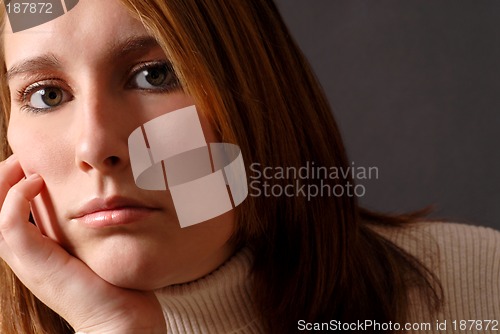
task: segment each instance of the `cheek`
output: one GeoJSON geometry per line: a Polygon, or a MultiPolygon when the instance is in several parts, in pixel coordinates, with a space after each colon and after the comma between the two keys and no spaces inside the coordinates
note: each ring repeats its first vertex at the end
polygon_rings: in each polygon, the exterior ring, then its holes
{"type": "Polygon", "coordinates": [[[70,153],[70,148],[65,139],[61,137],[61,133],[52,127],[35,126],[30,122],[13,117],[10,122],[8,129],[8,139],[11,149],[17,157],[26,175],[37,173],[43,177],[47,181],[56,177],[67,174],[71,160],[69,159],[70,153]]]}
{"type": "Polygon", "coordinates": [[[66,142],[58,137],[62,133],[49,129],[39,128],[37,122],[36,126],[30,122],[32,120],[20,120],[15,118],[11,118],[8,130],[8,139],[12,150],[17,157],[25,174],[30,175],[36,173],[42,176],[45,182],[46,186],[40,195],[36,197],[32,204],[32,212],[35,218],[37,224],[44,234],[50,237],[61,244],[68,244],[67,239],[57,223],[59,221],[57,213],[61,211],[54,204],[53,199],[60,199],[67,195],[66,187],[63,180],[67,179],[66,175],[71,169],[68,152],[68,148],[61,144],[66,142]]]}

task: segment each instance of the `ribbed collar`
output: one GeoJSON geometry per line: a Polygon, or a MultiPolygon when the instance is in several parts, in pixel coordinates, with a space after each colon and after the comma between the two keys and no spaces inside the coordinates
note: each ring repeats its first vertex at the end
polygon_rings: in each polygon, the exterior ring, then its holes
{"type": "Polygon", "coordinates": [[[250,271],[252,260],[251,252],[247,249],[243,249],[234,255],[215,271],[193,282],[166,287],[155,292],[162,307],[167,324],[168,333],[264,333],[254,310],[251,295],[251,288],[250,271]]]}

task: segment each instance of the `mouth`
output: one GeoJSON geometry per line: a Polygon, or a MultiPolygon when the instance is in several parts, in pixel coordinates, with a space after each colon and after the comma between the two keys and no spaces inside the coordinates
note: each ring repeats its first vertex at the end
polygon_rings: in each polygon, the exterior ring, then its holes
{"type": "Polygon", "coordinates": [[[161,210],[134,199],[117,196],[113,197],[103,198],[95,198],[89,201],[73,214],[71,219],[80,222],[89,227],[96,228],[124,225],[129,224],[143,220],[147,218],[154,213],[161,210]]]}

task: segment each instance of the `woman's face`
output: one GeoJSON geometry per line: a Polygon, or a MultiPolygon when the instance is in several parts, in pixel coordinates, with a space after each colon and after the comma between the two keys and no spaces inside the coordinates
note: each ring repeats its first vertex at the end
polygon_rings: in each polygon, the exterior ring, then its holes
{"type": "MultiPolygon", "coordinates": [[[[194,104],[193,100],[179,89],[177,82],[166,64],[166,56],[140,23],[132,17],[117,1],[87,0],[80,2],[73,10],[54,20],[22,32],[5,34],[6,65],[10,75],[8,83],[12,101],[8,140],[26,175],[37,173],[45,180],[46,187],[33,205],[37,223],[45,234],[56,240],[104,279],[119,286],[142,289],[151,289],[195,279],[213,270],[231,254],[232,250],[227,242],[233,230],[233,211],[195,226],[180,229],[169,191],[148,191],[137,188],[133,180],[127,144],[130,133],[142,124],[163,114],[194,104]],[[88,207],[99,209],[96,214],[85,217],[79,217],[88,207]],[[97,226],[87,223],[101,220],[111,223],[97,226]]],[[[217,141],[207,119],[200,117],[207,141],[217,141]]]]}

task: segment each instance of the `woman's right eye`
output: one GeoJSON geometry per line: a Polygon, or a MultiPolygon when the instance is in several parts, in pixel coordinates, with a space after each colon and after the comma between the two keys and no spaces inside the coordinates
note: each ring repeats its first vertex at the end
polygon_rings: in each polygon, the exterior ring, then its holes
{"type": "Polygon", "coordinates": [[[18,91],[18,100],[21,105],[22,103],[21,109],[30,112],[36,113],[49,111],[54,108],[56,108],[72,99],[72,95],[62,88],[61,88],[59,84],[56,85],[50,82],[38,82],[18,91]]]}
{"type": "Polygon", "coordinates": [[[66,96],[65,92],[61,89],[56,87],[45,87],[34,92],[29,99],[30,107],[37,109],[46,109],[53,108],[59,106],[63,102],[66,96]]]}

